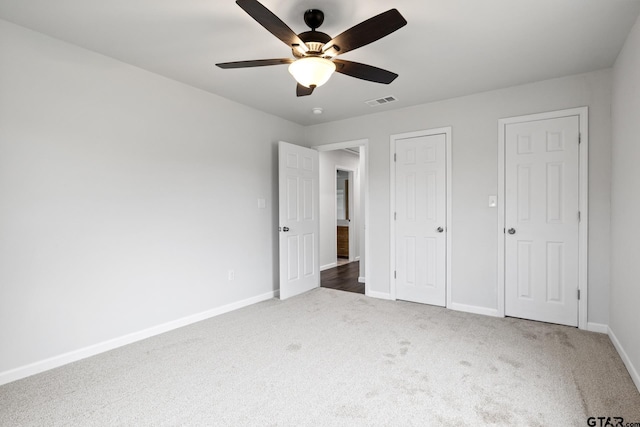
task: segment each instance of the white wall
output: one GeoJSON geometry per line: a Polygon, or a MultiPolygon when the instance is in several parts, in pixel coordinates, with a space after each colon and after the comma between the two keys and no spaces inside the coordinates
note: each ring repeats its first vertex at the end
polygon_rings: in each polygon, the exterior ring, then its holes
{"type": "Polygon", "coordinates": [[[589,211],[590,226],[589,281],[589,322],[608,324],[609,268],[610,115],[611,70],[561,78],[392,111],[308,127],[306,131],[309,144],[316,145],[339,141],[369,138],[370,249],[370,276],[367,280],[371,290],[380,293],[389,293],[390,262],[389,257],[390,220],[389,215],[389,136],[394,134],[452,125],[453,162],[452,255],[452,298],[455,303],[487,309],[497,309],[497,210],[488,207],[488,195],[497,194],[497,121],[501,118],[589,105],[590,146],[589,211]]]}
{"type": "Polygon", "coordinates": [[[615,64],[613,71],[613,101],[612,105],[613,131],[611,202],[612,206],[611,231],[612,238],[611,267],[610,329],[612,338],[621,353],[638,388],[640,388],[640,294],[640,200],[640,17],[631,32],[615,64]]]}
{"type": "Polygon", "coordinates": [[[343,150],[319,152],[319,164],[320,180],[319,184],[320,198],[320,266],[326,268],[336,264],[337,250],[336,227],[337,210],[336,201],[336,167],[344,168],[355,171],[352,186],[353,192],[350,196],[354,210],[351,215],[352,219],[350,227],[353,227],[354,242],[351,246],[354,250],[354,256],[360,256],[359,236],[360,232],[360,175],[359,170],[360,166],[359,156],[343,150]]]}
{"type": "Polygon", "coordinates": [[[300,126],[0,20],[0,348],[0,378],[4,372],[200,312],[271,293],[277,288],[277,140],[300,142],[305,134],[300,126]],[[258,209],[257,198],[266,198],[267,209],[258,209]],[[227,281],[227,270],[235,269],[235,282],[227,281]]]}

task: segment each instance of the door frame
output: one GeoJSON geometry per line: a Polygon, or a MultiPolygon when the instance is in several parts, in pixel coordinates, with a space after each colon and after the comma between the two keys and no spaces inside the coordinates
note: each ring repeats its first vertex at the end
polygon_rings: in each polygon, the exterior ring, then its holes
{"type": "Polygon", "coordinates": [[[506,184],[505,180],[506,158],[506,126],[511,124],[575,116],[579,116],[579,132],[580,136],[579,153],[579,204],[580,218],[578,236],[578,260],[579,264],[578,281],[578,289],[580,293],[580,298],[578,302],[578,329],[587,329],[588,313],[588,153],[588,107],[581,107],[499,119],[498,124],[498,196],[497,207],[498,218],[497,225],[498,259],[497,272],[498,276],[497,299],[498,316],[505,317],[505,234],[506,184]]]}
{"type": "Polygon", "coordinates": [[[361,147],[361,156],[364,155],[365,172],[363,177],[362,171],[360,171],[360,179],[361,191],[364,187],[364,206],[361,206],[360,221],[364,221],[364,236],[360,235],[360,239],[364,238],[364,253],[360,253],[360,261],[364,262],[365,272],[365,277],[359,277],[359,282],[364,282],[365,286],[365,296],[371,296],[370,281],[371,283],[370,262],[370,244],[369,219],[370,215],[369,210],[369,186],[370,166],[369,143],[369,139],[363,139],[318,145],[310,147],[320,152],[339,150],[348,148],[361,147]],[[364,215],[361,213],[364,208],[364,215]]]}
{"type": "Polygon", "coordinates": [[[452,127],[444,127],[391,135],[390,139],[390,252],[390,300],[396,300],[396,280],[395,276],[396,264],[396,231],[394,214],[396,210],[396,164],[395,160],[396,144],[396,140],[411,138],[444,134],[446,139],[445,143],[446,147],[446,157],[445,164],[446,170],[445,179],[446,211],[445,240],[446,244],[445,263],[445,307],[450,308],[452,304],[451,267],[452,237],[452,127]]]}

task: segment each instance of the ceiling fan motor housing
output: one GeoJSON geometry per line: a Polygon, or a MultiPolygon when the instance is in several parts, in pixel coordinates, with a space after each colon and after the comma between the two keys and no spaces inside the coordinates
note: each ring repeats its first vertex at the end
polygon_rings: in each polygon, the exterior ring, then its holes
{"type": "Polygon", "coordinates": [[[307,54],[303,55],[295,49],[293,49],[293,54],[297,57],[318,55],[322,54],[322,49],[326,43],[328,43],[332,38],[327,34],[322,32],[316,31],[309,31],[298,34],[298,36],[305,44],[308,50],[307,54]]]}

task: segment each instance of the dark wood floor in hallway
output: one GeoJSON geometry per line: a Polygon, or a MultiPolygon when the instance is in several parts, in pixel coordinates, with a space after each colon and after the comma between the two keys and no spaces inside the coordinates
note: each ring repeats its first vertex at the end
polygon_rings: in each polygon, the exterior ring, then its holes
{"type": "Polygon", "coordinates": [[[353,262],[336,267],[321,272],[321,287],[323,287],[350,292],[364,294],[365,292],[365,284],[358,282],[359,272],[359,261],[353,262]]]}

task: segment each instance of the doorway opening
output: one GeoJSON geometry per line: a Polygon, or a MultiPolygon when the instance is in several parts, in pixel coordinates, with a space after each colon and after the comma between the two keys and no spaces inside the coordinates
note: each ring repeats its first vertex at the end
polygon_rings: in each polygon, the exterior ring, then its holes
{"type": "MultiPolygon", "coordinates": [[[[336,171],[336,265],[339,266],[355,261],[358,251],[356,241],[359,234],[356,229],[358,221],[359,212],[356,212],[354,199],[356,195],[354,184],[354,177],[358,171],[344,169],[337,166],[336,171]]],[[[359,163],[359,152],[357,155],[359,163]]]]}
{"type": "Polygon", "coordinates": [[[319,235],[320,247],[320,261],[321,279],[320,286],[345,291],[366,294],[368,286],[366,281],[367,271],[366,259],[368,243],[366,226],[368,218],[367,175],[367,159],[368,140],[359,140],[313,147],[319,151],[320,193],[320,231],[319,235]]]}

